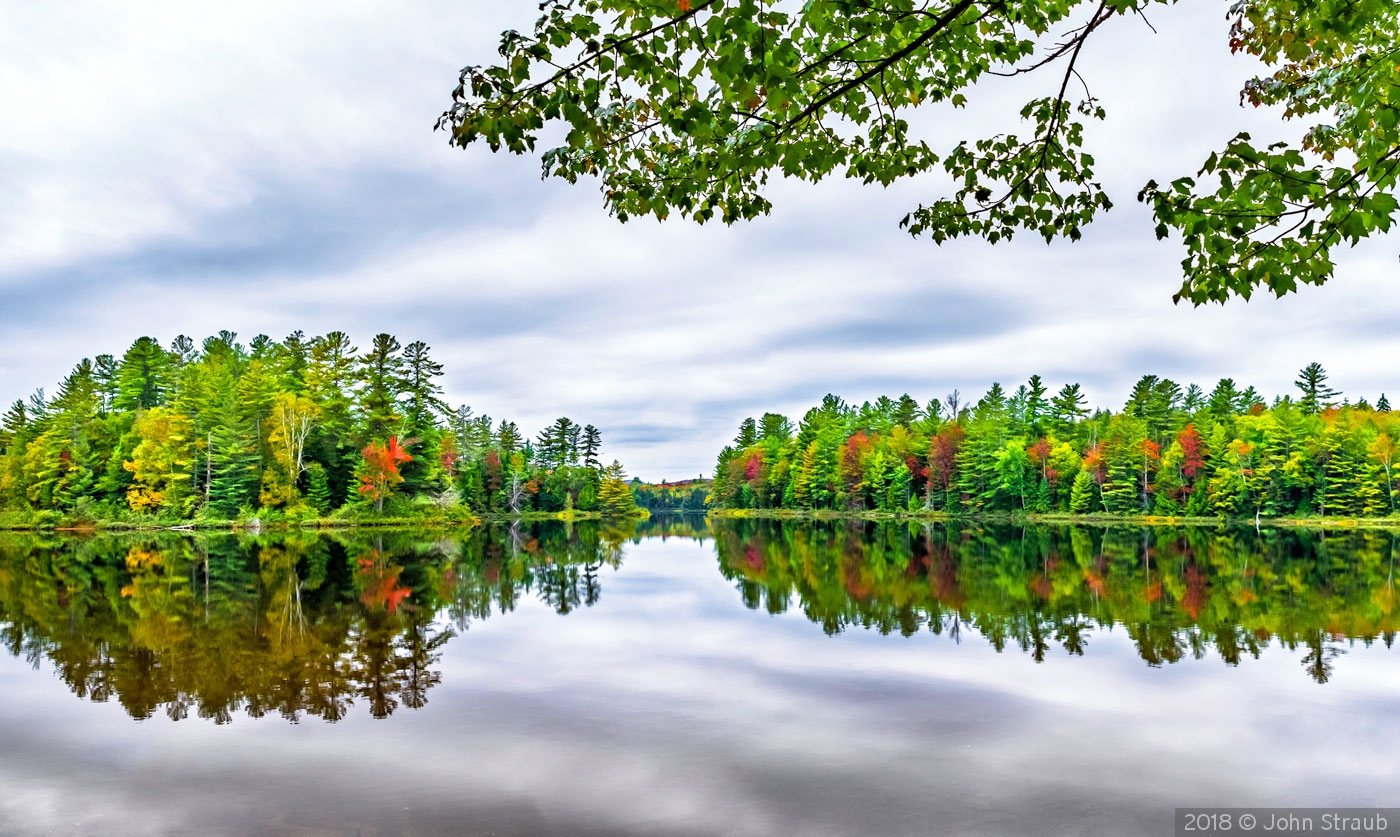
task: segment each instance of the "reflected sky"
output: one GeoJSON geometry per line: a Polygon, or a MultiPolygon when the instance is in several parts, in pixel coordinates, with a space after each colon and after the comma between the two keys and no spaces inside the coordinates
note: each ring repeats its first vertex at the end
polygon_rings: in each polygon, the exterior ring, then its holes
{"type": "Polygon", "coordinates": [[[513,611],[467,622],[444,647],[426,706],[377,719],[356,710],[337,723],[237,716],[228,725],[155,715],[134,722],[117,702],[93,703],[76,697],[48,666],[0,654],[0,833],[464,834],[1171,834],[1174,805],[1363,805],[1393,800],[1400,672],[1385,645],[1350,644],[1335,660],[1332,680],[1320,686],[1299,671],[1303,652],[1270,643],[1259,657],[1230,668],[1213,652],[1157,668],[1147,667],[1124,629],[1094,631],[1083,657],[1054,648],[1041,664],[1014,648],[999,654],[970,627],[957,642],[924,630],[907,637],[857,628],[829,636],[797,607],[778,615],[744,607],[734,582],[718,572],[715,540],[649,539],[626,543],[619,567],[601,566],[598,602],[561,617],[542,596],[522,596],[513,611]]]}

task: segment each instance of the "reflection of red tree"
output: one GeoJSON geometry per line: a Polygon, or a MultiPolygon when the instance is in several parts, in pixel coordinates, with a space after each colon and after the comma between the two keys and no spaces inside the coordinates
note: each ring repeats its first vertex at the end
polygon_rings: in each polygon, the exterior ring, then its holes
{"type": "Polygon", "coordinates": [[[1053,586],[1048,577],[1042,575],[1038,575],[1030,582],[1030,588],[1037,596],[1043,600],[1049,600],[1053,591],[1053,586]]]}
{"type": "Polygon", "coordinates": [[[385,608],[390,613],[396,613],[400,603],[412,593],[412,588],[398,587],[398,580],[403,568],[394,564],[386,566],[371,558],[361,558],[358,562],[361,575],[365,577],[360,599],[365,606],[373,608],[385,608]]]}
{"type": "Polygon", "coordinates": [[[1182,600],[1182,608],[1190,616],[1192,620],[1196,620],[1206,601],[1206,578],[1195,565],[1189,565],[1186,569],[1185,575],[1186,583],[1186,592],[1182,600]]]}
{"type": "Polygon", "coordinates": [[[929,578],[931,592],[935,599],[949,607],[960,610],[965,606],[966,598],[960,586],[957,576],[957,567],[951,556],[951,549],[945,544],[937,549],[932,559],[929,578]]]}

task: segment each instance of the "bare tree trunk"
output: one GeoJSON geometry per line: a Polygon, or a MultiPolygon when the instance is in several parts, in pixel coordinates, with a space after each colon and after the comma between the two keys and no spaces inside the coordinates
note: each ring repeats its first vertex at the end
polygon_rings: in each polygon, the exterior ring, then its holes
{"type": "Polygon", "coordinates": [[[207,439],[206,456],[206,474],[205,497],[205,504],[208,505],[211,499],[212,481],[212,430],[208,435],[207,439]]]}

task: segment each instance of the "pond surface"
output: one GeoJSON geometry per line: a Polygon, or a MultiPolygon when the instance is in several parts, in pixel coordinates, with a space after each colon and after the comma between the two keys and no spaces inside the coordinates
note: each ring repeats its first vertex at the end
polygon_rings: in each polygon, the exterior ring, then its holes
{"type": "Polygon", "coordinates": [[[1400,775],[1400,661],[1394,653],[1397,539],[1389,533],[752,523],[657,518],[634,530],[558,524],[451,531],[223,536],[0,537],[0,834],[685,834],[689,835],[1172,834],[1175,805],[1395,805],[1400,775]]]}

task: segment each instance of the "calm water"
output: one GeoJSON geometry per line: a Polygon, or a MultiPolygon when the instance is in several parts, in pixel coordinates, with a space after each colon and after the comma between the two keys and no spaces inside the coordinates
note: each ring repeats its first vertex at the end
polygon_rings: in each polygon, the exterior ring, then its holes
{"type": "Polygon", "coordinates": [[[728,524],[714,528],[669,517],[629,531],[557,525],[450,532],[278,536],[0,537],[0,834],[962,834],[1171,834],[1174,805],[1393,805],[1400,787],[1400,661],[1389,648],[1396,629],[1396,539],[1389,534],[1117,529],[728,524]]]}

